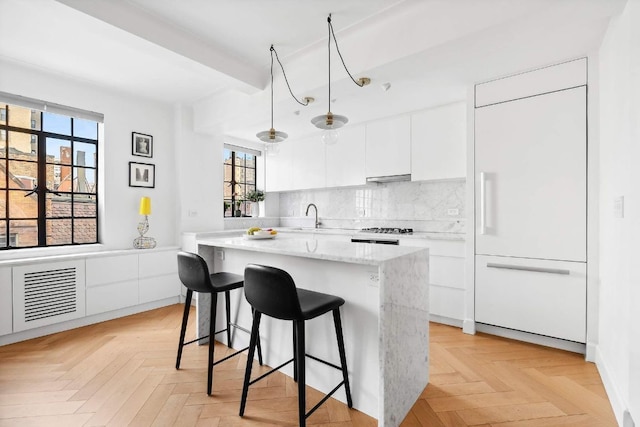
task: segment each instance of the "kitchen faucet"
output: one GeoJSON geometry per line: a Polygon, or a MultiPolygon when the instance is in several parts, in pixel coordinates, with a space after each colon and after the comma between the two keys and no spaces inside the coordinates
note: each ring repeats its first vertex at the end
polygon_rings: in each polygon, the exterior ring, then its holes
{"type": "Polygon", "coordinates": [[[320,223],[318,219],[318,210],[316,205],[312,203],[311,203],[307,205],[305,216],[308,216],[309,212],[309,208],[311,207],[315,208],[315,228],[319,228],[317,227],[321,224],[320,223]]]}

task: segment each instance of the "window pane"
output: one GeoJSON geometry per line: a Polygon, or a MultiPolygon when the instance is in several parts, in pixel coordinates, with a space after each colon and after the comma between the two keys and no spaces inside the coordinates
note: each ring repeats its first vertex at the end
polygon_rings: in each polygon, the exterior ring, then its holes
{"type": "Polygon", "coordinates": [[[36,162],[27,162],[25,161],[9,160],[9,188],[18,189],[31,190],[36,187],[38,174],[36,162]]]}
{"type": "Polygon", "coordinates": [[[73,239],[74,243],[97,243],[97,219],[93,218],[91,219],[76,219],[74,222],[74,234],[73,239]]]}
{"type": "Polygon", "coordinates": [[[25,129],[32,129],[31,123],[32,117],[32,110],[28,108],[21,107],[10,105],[9,104],[7,113],[8,117],[8,124],[11,126],[17,127],[25,129]]]}
{"type": "Polygon", "coordinates": [[[236,187],[236,199],[244,199],[246,194],[245,185],[243,184],[237,184],[236,187]]]}
{"type": "Polygon", "coordinates": [[[67,218],[71,217],[72,198],[71,194],[64,194],[58,195],[51,193],[47,193],[46,210],[46,218],[67,218]]]}
{"type": "Polygon", "coordinates": [[[239,183],[244,183],[245,179],[245,169],[241,167],[237,166],[236,165],[235,172],[235,181],[239,183]]]}
{"type": "Polygon", "coordinates": [[[81,193],[89,193],[96,194],[96,188],[95,169],[83,168],[74,168],[74,187],[73,191],[81,193]]]}
{"type": "Polygon", "coordinates": [[[225,164],[224,167],[224,181],[231,181],[232,175],[232,166],[230,165],[225,164]]]}
{"type": "Polygon", "coordinates": [[[6,203],[7,193],[6,191],[2,191],[1,193],[0,191],[0,219],[6,219],[6,203]]]}
{"type": "Polygon", "coordinates": [[[5,158],[6,156],[6,144],[7,134],[6,130],[2,129],[0,129],[0,158],[5,158]]]}
{"type": "Polygon", "coordinates": [[[37,160],[37,136],[34,144],[32,141],[32,135],[28,133],[16,132],[12,131],[8,133],[9,141],[9,157],[11,158],[37,160]]]}
{"type": "Polygon", "coordinates": [[[95,197],[91,196],[83,195],[74,195],[73,213],[74,217],[96,217],[97,213],[96,201],[95,197]]]}
{"type": "Polygon", "coordinates": [[[232,186],[230,182],[225,182],[223,188],[223,193],[224,191],[223,197],[226,199],[230,199],[232,195],[232,186]]]}
{"type": "Polygon", "coordinates": [[[232,214],[231,203],[231,199],[225,199],[224,202],[224,216],[233,216],[232,214]]]}
{"type": "Polygon", "coordinates": [[[43,131],[48,132],[55,133],[65,135],[71,135],[71,117],[45,112],[43,112],[43,131]]]}
{"type": "Polygon", "coordinates": [[[60,164],[71,165],[71,141],[62,139],[51,138],[47,138],[46,142],[46,146],[47,162],[52,163],[60,164]]]}
{"type": "Polygon", "coordinates": [[[74,142],[74,165],[79,166],[83,166],[96,167],[96,145],[92,144],[79,142],[74,142]]]}
{"type": "Polygon", "coordinates": [[[98,123],[94,121],[91,121],[83,119],[74,118],[73,123],[73,132],[74,136],[93,139],[98,140],[98,123]]]}
{"type": "Polygon", "coordinates": [[[8,192],[9,206],[9,218],[13,219],[38,218],[38,212],[37,197],[35,193],[25,197],[27,193],[26,191],[21,191],[17,190],[11,191],[8,192]]]}
{"type": "Polygon", "coordinates": [[[0,107],[0,124],[6,125],[6,114],[7,112],[6,105],[2,105],[4,106],[0,107]]]}
{"type": "Polygon", "coordinates": [[[72,221],[69,219],[64,219],[62,220],[47,220],[46,223],[47,236],[46,237],[46,245],[55,245],[70,244],[72,243],[71,239],[72,221]]]}
{"type": "Polygon", "coordinates": [[[255,170],[253,169],[246,169],[246,183],[255,185],[255,178],[256,180],[255,174],[255,170]]]}
{"type": "Polygon", "coordinates": [[[229,149],[224,149],[223,157],[224,161],[224,164],[231,164],[232,162],[232,151],[228,150],[229,149]]]}
{"type": "Polygon", "coordinates": [[[21,220],[17,221],[9,221],[9,237],[15,241],[15,247],[32,247],[38,245],[38,229],[37,220],[21,220]]]}
{"type": "Polygon", "coordinates": [[[255,168],[255,156],[251,154],[247,154],[246,157],[246,166],[248,167],[255,168]]]}
{"type": "Polygon", "coordinates": [[[7,222],[4,220],[0,220],[0,249],[5,248],[7,245],[7,229],[6,231],[7,222]]]}

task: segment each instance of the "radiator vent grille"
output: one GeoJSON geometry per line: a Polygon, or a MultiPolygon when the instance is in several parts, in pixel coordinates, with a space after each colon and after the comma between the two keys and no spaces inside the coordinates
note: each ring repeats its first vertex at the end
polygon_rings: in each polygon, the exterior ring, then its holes
{"type": "Polygon", "coordinates": [[[38,271],[24,274],[24,319],[25,323],[47,318],[75,312],[77,307],[77,297],[76,293],[77,281],[77,273],[75,267],[38,271]]]}

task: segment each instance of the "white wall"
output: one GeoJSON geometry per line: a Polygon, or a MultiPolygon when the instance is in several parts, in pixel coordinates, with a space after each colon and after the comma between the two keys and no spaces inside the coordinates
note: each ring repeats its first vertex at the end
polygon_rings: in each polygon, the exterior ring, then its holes
{"type": "MultiPolygon", "coordinates": [[[[12,62],[0,61],[0,91],[92,111],[104,114],[104,140],[99,148],[100,237],[105,249],[118,249],[131,248],[133,239],[137,236],[136,226],[139,221],[138,206],[141,195],[152,198],[152,214],[149,218],[150,224],[149,236],[156,238],[158,246],[177,245],[175,205],[177,201],[176,192],[176,178],[174,156],[174,130],[173,109],[169,106],[91,85],[87,83],[69,79],[64,76],[24,67],[12,62]],[[128,170],[130,161],[156,164],[156,180],[154,189],[128,187],[128,170]],[[133,131],[153,135],[153,158],[136,157],[131,154],[131,135],[133,131]]],[[[7,256],[28,256],[86,250],[86,248],[66,248],[27,249],[18,251],[7,256]]]]}
{"type": "Polygon", "coordinates": [[[612,21],[600,51],[600,284],[600,329],[597,362],[618,420],[621,425],[625,408],[629,408],[637,426],[640,421],[640,324],[638,316],[640,305],[640,272],[638,268],[640,232],[640,24],[640,0],[630,0],[623,14],[612,21]],[[624,196],[624,218],[616,216],[614,210],[616,199],[624,196]]]}

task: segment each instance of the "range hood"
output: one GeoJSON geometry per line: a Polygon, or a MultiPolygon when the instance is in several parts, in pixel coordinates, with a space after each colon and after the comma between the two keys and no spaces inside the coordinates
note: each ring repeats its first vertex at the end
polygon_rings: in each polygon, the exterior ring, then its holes
{"type": "Polygon", "coordinates": [[[391,175],[385,176],[367,177],[366,179],[367,183],[371,182],[380,183],[394,182],[407,181],[411,181],[411,174],[404,174],[400,175],[391,175]]]}

